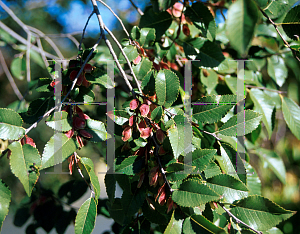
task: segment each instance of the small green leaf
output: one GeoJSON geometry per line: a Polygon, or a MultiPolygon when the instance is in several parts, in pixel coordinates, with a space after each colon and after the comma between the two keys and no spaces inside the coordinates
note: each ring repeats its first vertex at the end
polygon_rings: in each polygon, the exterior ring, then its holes
{"type": "Polygon", "coordinates": [[[151,119],[157,121],[157,122],[160,121],[160,120],[162,116],[163,110],[161,106],[159,106],[155,108],[151,113],[151,119]]]}
{"type": "Polygon", "coordinates": [[[174,117],[175,125],[175,126],[169,129],[168,130],[168,134],[173,151],[173,153],[176,160],[184,150],[185,142],[186,138],[185,140],[185,127],[184,118],[186,118],[182,115],[177,115],[174,117]]]}
{"type": "Polygon", "coordinates": [[[176,220],[174,216],[175,211],[173,211],[172,215],[167,227],[166,228],[164,232],[164,234],[177,234],[182,232],[182,226],[183,220],[176,220]]]}
{"type": "Polygon", "coordinates": [[[114,111],[107,113],[107,116],[114,121],[117,125],[121,125],[121,126],[129,120],[130,116],[127,111],[123,110],[114,110],[114,111]]]}
{"type": "Polygon", "coordinates": [[[282,105],[282,110],[284,118],[288,126],[291,131],[296,137],[299,141],[300,139],[300,107],[291,99],[286,97],[282,97],[281,95],[282,105]]]}
{"type": "Polygon", "coordinates": [[[151,70],[152,66],[152,62],[147,57],[143,57],[141,61],[141,62],[136,65],[133,66],[133,70],[138,80],[143,80],[143,79],[147,73],[151,70]]]}
{"type": "Polygon", "coordinates": [[[7,140],[17,140],[24,136],[25,134],[25,129],[21,127],[23,126],[23,121],[19,114],[13,110],[9,109],[0,108],[0,139],[7,140]]]}
{"type": "Polygon", "coordinates": [[[200,30],[201,30],[203,36],[207,38],[211,41],[213,41],[215,37],[217,29],[215,21],[213,16],[208,8],[201,2],[195,2],[197,3],[193,3],[191,7],[186,7],[186,9],[184,13],[187,17],[189,17],[195,26],[200,30]]]}
{"type": "Polygon", "coordinates": [[[155,29],[151,28],[141,28],[140,33],[140,37],[139,42],[141,47],[146,48],[152,45],[153,45],[156,36],[155,35],[155,29]]]}
{"type": "Polygon", "coordinates": [[[105,72],[100,69],[96,69],[90,74],[85,74],[86,79],[92,84],[96,84],[101,85],[106,88],[110,89],[114,88],[114,84],[111,79],[105,72]]]}
{"type": "Polygon", "coordinates": [[[188,175],[192,173],[192,172],[195,168],[195,166],[191,166],[186,164],[175,162],[177,163],[171,163],[167,168],[166,172],[167,180],[172,181],[170,182],[182,180],[186,178],[187,178],[188,175]]]}
{"type": "Polygon", "coordinates": [[[145,200],[146,196],[145,190],[141,189],[137,190],[133,195],[129,189],[128,189],[124,191],[123,192],[121,199],[122,206],[125,212],[125,215],[130,218],[136,213],[137,213],[139,209],[143,204],[145,200]]]}
{"type": "Polygon", "coordinates": [[[139,27],[135,26],[134,26],[131,31],[131,34],[130,34],[133,40],[138,40],[140,37],[140,31],[139,27]]]}
{"type": "Polygon", "coordinates": [[[285,17],[285,18],[282,25],[283,28],[288,37],[289,37],[294,40],[298,40],[300,35],[300,6],[298,5],[289,10],[289,11],[285,17]]]}
{"type": "Polygon", "coordinates": [[[200,184],[200,181],[194,180],[187,180],[180,185],[179,188],[172,193],[172,200],[178,204],[179,205],[185,207],[196,207],[211,201],[216,201],[220,199],[220,195],[218,194],[207,186],[203,184],[200,184]]]}
{"type": "Polygon", "coordinates": [[[72,129],[72,124],[70,120],[68,118],[68,113],[65,111],[60,111],[58,112],[54,112],[54,114],[48,117],[46,121],[46,124],[53,129],[57,131],[61,131],[64,132],[68,131],[72,129]]]}
{"type": "Polygon", "coordinates": [[[95,226],[97,211],[97,206],[95,202],[94,198],[91,197],[83,203],[78,212],[75,221],[75,234],[91,234],[95,226]]]}
{"type": "Polygon", "coordinates": [[[214,155],[216,154],[217,150],[215,149],[198,149],[192,152],[192,165],[196,167],[199,172],[199,173],[203,171],[207,166],[210,162],[214,155]]]}
{"type": "Polygon", "coordinates": [[[121,164],[117,165],[115,171],[123,173],[127,175],[134,175],[140,172],[140,171],[144,165],[144,161],[145,161],[142,157],[138,156],[129,156],[129,157],[124,160],[123,160],[121,164]]]}
{"type": "Polygon", "coordinates": [[[229,211],[234,215],[254,229],[261,231],[267,230],[277,225],[281,222],[291,217],[294,213],[293,211],[286,210],[281,207],[275,203],[264,197],[254,195],[256,196],[250,196],[241,200],[237,201],[233,203],[234,207],[229,211]]]}
{"type": "Polygon", "coordinates": [[[173,72],[169,70],[160,70],[155,77],[155,89],[158,101],[158,104],[161,105],[165,106],[167,108],[171,106],[177,99],[179,91],[179,79],[177,75],[173,72]]]}
{"type": "Polygon", "coordinates": [[[274,55],[269,58],[267,58],[268,63],[267,68],[268,73],[271,78],[281,87],[284,83],[288,75],[288,71],[284,61],[283,58],[280,57],[276,55],[274,55]]]}
{"type": "Polygon", "coordinates": [[[219,133],[226,136],[243,136],[251,132],[257,128],[259,124],[262,117],[262,115],[251,110],[246,110],[240,112],[229,119],[216,133],[219,133]],[[238,118],[240,120],[245,120],[238,123],[237,122],[238,118]]]}
{"type": "Polygon", "coordinates": [[[103,122],[97,120],[91,119],[87,119],[86,122],[86,126],[85,130],[91,134],[92,134],[93,137],[89,139],[92,142],[99,142],[107,140],[110,136],[107,132],[105,126],[103,122]]]}
{"type": "Polygon", "coordinates": [[[11,192],[9,188],[3,183],[1,179],[0,180],[0,199],[1,203],[0,210],[0,233],[3,225],[3,221],[4,221],[6,216],[7,216],[9,210],[9,206],[11,201],[11,192]]]}
{"type": "Polygon", "coordinates": [[[39,169],[41,166],[41,159],[39,153],[37,149],[30,145],[26,144],[22,146],[20,142],[18,141],[12,143],[9,147],[11,151],[10,161],[10,165],[12,173],[16,175],[22,183],[27,194],[30,197],[33,188],[38,179],[39,175],[39,169]]]}
{"type": "Polygon", "coordinates": [[[116,185],[116,180],[114,174],[112,174],[108,172],[109,173],[106,173],[104,181],[105,183],[106,192],[109,200],[112,205],[115,197],[116,185]]]}
{"type": "Polygon", "coordinates": [[[51,87],[50,84],[53,80],[50,78],[39,78],[38,82],[38,86],[35,90],[38,92],[54,92],[54,88],[51,87]]]}
{"type": "Polygon", "coordinates": [[[100,196],[100,186],[97,175],[95,174],[94,169],[94,165],[91,159],[90,158],[82,157],[84,158],[80,158],[80,161],[84,166],[89,176],[95,193],[95,197],[96,203],[97,204],[99,196],[100,196]]]}
{"type": "Polygon", "coordinates": [[[256,23],[258,19],[258,12],[257,7],[252,0],[238,0],[231,5],[227,13],[228,17],[226,21],[226,33],[232,47],[236,50],[242,55],[246,53],[249,44],[253,36],[256,23]]]}
{"type": "Polygon", "coordinates": [[[56,133],[58,134],[53,135],[49,141],[47,143],[44,149],[44,151],[42,155],[42,169],[44,169],[53,166],[62,162],[70,156],[77,150],[78,146],[78,145],[77,141],[72,138],[68,138],[65,134],[61,133],[56,133]]]}
{"type": "MultiPolygon", "coordinates": [[[[130,61],[132,61],[137,58],[139,54],[138,53],[137,48],[134,46],[130,45],[123,48],[124,53],[125,53],[129,60],[130,61]]],[[[126,63],[126,60],[122,53],[120,53],[119,60],[122,63],[126,63]]]]}
{"type": "Polygon", "coordinates": [[[11,72],[13,76],[20,80],[23,80],[25,75],[26,67],[26,63],[25,59],[22,58],[24,57],[17,57],[15,58],[14,58],[11,64],[11,72]]]}

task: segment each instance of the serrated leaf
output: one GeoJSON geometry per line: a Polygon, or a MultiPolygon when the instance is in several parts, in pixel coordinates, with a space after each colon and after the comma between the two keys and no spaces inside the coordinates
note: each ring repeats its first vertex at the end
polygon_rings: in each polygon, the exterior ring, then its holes
{"type": "Polygon", "coordinates": [[[254,195],[256,196],[250,196],[239,201],[233,203],[234,207],[229,211],[234,215],[254,229],[261,231],[267,230],[277,225],[284,220],[285,220],[292,216],[294,212],[284,209],[275,203],[264,197],[254,195]]]}
{"type": "Polygon", "coordinates": [[[0,199],[1,203],[0,210],[0,233],[3,225],[3,221],[4,221],[6,216],[7,216],[9,210],[9,206],[11,201],[11,192],[9,188],[3,183],[1,179],[0,180],[0,199]]]}
{"type": "Polygon", "coordinates": [[[251,110],[246,110],[240,112],[229,119],[216,133],[219,133],[226,136],[243,136],[251,132],[257,128],[259,124],[262,117],[262,115],[251,110]],[[238,118],[240,120],[242,119],[245,120],[238,123],[237,122],[238,118]]]}
{"type": "Polygon", "coordinates": [[[123,110],[114,110],[113,112],[109,112],[108,111],[107,116],[114,121],[117,125],[121,125],[121,126],[129,120],[130,116],[127,111],[123,110]]]}
{"type": "Polygon", "coordinates": [[[152,62],[147,57],[143,57],[141,61],[141,62],[136,65],[133,66],[133,70],[138,80],[143,80],[143,79],[147,73],[151,70],[152,66],[152,62]]]}
{"type": "Polygon", "coordinates": [[[249,195],[261,195],[261,181],[257,173],[253,167],[250,164],[246,162],[244,162],[245,164],[247,176],[247,187],[249,190],[249,195]]]}
{"type": "Polygon", "coordinates": [[[167,180],[172,181],[170,182],[182,180],[186,178],[187,178],[188,175],[192,173],[192,172],[195,168],[195,166],[191,166],[186,164],[180,163],[172,163],[167,167],[166,174],[167,180]]]}
{"type": "Polygon", "coordinates": [[[250,96],[252,100],[254,103],[256,109],[259,113],[263,114],[262,119],[263,122],[268,132],[269,138],[269,140],[272,134],[272,115],[275,104],[270,98],[267,94],[262,91],[258,89],[251,89],[250,92],[250,96]]]}
{"type": "Polygon", "coordinates": [[[106,88],[110,89],[114,88],[114,84],[111,79],[105,72],[100,69],[96,69],[90,74],[85,74],[86,79],[92,84],[96,84],[101,85],[106,88]]]}
{"type": "Polygon", "coordinates": [[[204,169],[205,176],[206,178],[210,178],[216,175],[218,175],[222,173],[218,165],[214,162],[210,162],[207,166],[205,170],[204,169]]]}
{"type": "Polygon", "coordinates": [[[97,175],[95,174],[94,169],[94,165],[91,159],[89,158],[83,157],[79,159],[81,160],[80,161],[84,166],[90,178],[90,180],[92,184],[95,194],[96,204],[97,204],[99,196],[100,196],[100,186],[97,175]]]}
{"type": "Polygon", "coordinates": [[[68,118],[68,113],[65,111],[60,111],[58,112],[54,112],[54,114],[50,116],[46,119],[46,124],[53,129],[57,131],[61,131],[64,132],[68,131],[72,129],[72,124],[70,120],[68,118]]]}
{"type": "Polygon", "coordinates": [[[224,174],[220,174],[215,176],[208,179],[206,185],[210,188],[216,193],[220,195],[225,201],[231,203],[235,201],[248,196],[248,190],[246,186],[240,181],[229,175],[224,174]]]}
{"type": "Polygon", "coordinates": [[[201,2],[195,2],[197,3],[193,3],[191,7],[186,7],[186,9],[184,13],[193,23],[199,30],[201,30],[203,36],[207,38],[211,41],[213,41],[215,37],[217,29],[215,21],[213,16],[208,8],[201,2]]]}
{"type": "Polygon", "coordinates": [[[300,6],[298,5],[289,10],[289,11],[285,17],[285,18],[283,21],[283,22],[282,26],[285,32],[290,38],[294,40],[298,40],[298,39],[300,35],[300,6]],[[298,35],[298,38],[297,37],[298,35]]]}
{"type": "Polygon", "coordinates": [[[10,166],[12,173],[16,175],[23,185],[26,192],[29,197],[30,197],[33,188],[38,179],[39,175],[39,169],[37,169],[41,167],[41,159],[39,153],[37,149],[30,145],[26,144],[22,146],[20,142],[18,141],[12,143],[9,147],[11,151],[10,162],[10,166]]]}
{"type": "Polygon", "coordinates": [[[155,89],[158,101],[158,104],[161,105],[165,106],[167,108],[171,106],[177,99],[179,91],[179,79],[177,75],[173,72],[169,70],[160,70],[155,77],[155,89]]]}
{"type": "Polygon", "coordinates": [[[57,134],[53,135],[47,143],[44,149],[42,156],[42,165],[41,169],[44,169],[53,166],[62,162],[70,156],[77,150],[78,146],[78,145],[77,141],[72,138],[68,138],[65,134],[61,133],[55,133],[57,134]]]}
{"type": "MultiPolygon", "coordinates": [[[[136,47],[131,45],[129,45],[124,48],[123,49],[124,53],[125,53],[129,60],[130,61],[132,61],[137,58],[139,54],[136,47]]],[[[120,53],[119,59],[120,63],[126,63],[126,60],[122,53],[120,53]]]]}
{"type": "Polygon", "coordinates": [[[94,198],[90,198],[84,202],[80,208],[77,214],[75,221],[75,234],[87,234],[92,233],[93,230],[95,226],[97,211],[97,207],[94,198]]]}
{"type": "Polygon", "coordinates": [[[182,232],[182,226],[183,220],[176,220],[174,216],[175,211],[173,211],[172,215],[167,227],[166,228],[164,232],[164,234],[177,234],[182,232]]]}
{"type": "Polygon", "coordinates": [[[238,0],[232,4],[229,8],[228,13],[228,17],[226,21],[226,33],[232,47],[236,50],[242,55],[246,53],[249,44],[253,36],[256,23],[258,19],[258,12],[257,7],[252,0],[238,0]]]}
{"type": "Polygon", "coordinates": [[[225,95],[221,96],[211,95],[213,96],[209,96],[201,98],[195,103],[194,102],[193,111],[193,118],[195,118],[200,124],[200,122],[207,123],[213,123],[218,121],[222,119],[228,112],[236,103],[237,99],[236,95],[225,95]]]}
{"type": "Polygon", "coordinates": [[[122,161],[122,163],[118,165],[116,165],[116,170],[114,171],[123,173],[127,175],[134,175],[140,172],[140,171],[144,165],[144,161],[145,161],[142,157],[138,156],[129,156],[129,157],[122,161]]]}
{"type": "Polygon", "coordinates": [[[107,132],[104,123],[100,121],[92,119],[87,119],[86,122],[86,126],[85,130],[91,134],[92,134],[93,137],[89,139],[92,142],[99,142],[107,140],[110,136],[107,132]]]}
{"type": "Polygon", "coordinates": [[[144,12],[144,15],[141,17],[139,25],[140,28],[154,28],[156,33],[156,38],[159,40],[161,37],[169,27],[170,26],[172,22],[172,18],[170,14],[165,11],[163,12],[155,13],[152,6],[148,6],[144,12]]]}
{"type": "Polygon", "coordinates": [[[13,110],[9,109],[0,108],[0,139],[7,140],[17,140],[24,136],[25,134],[25,129],[21,127],[23,126],[23,121],[19,114],[13,110]]]}
{"type": "Polygon", "coordinates": [[[291,131],[296,137],[299,141],[300,139],[300,107],[291,99],[286,97],[282,97],[281,95],[282,105],[282,110],[284,118],[288,126],[291,131]]]}
{"type": "Polygon", "coordinates": [[[142,207],[142,210],[143,214],[147,220],[148,220],[152,223],[159,224],[167,225],[168,221],[168,217],[167,219],[165,208],[164,210],[163,207],[156,202],[153,201],[151,204],[151,208],[149,205],[147,202],[148,201],[145,201],[142,207]]]}
{"type": "Polygon", "coordinates": [[[281,87],[284,83],[288,75],[288,71],[284,61],[283,58],[280,57],[276,55],[274,55],[269,58],[267,58],[268,63],[267,66],[267,70],[270,77],[281,87]]]}
{"type": "Polygon", "coordinates": [[[199,172],[199,173],[203,171],[207,166],[210,162],[215,154],[216,154],[217,150],[215,149],[196,149],[196,150],[192,152],[192,165],[196,167],[199,172]]]}
{"type": "Polygon", "coordinates": [[[183,224],[183,233],[186,234],[208,233],[225,234],[226,234],[226,231],[223,229],[217,226],[213,223],[207,219],[202,215],[197,215],[195,214],[190,217],[186,218],[183,224]]]}
{"type": "Polygon", "coordinates": [[[257,155],[261,158],[262,161],[267,163],[268,167],[273,171],[280,180],[281,182],[285,184],[286,182],[286,171],[284,163],[281,157],[274,151],[261,148],[255,150],[257,155]]]}
{"type": "Polygon", "coordinates": [[[176,115],[174,118],[175,124],[176,125],[168,130],[168,134],[173,151],[173,153],[176,160],[184,150],[185,143],[184,139],[185,139],[184,129],[185,130],[184,118],[186,118],[182,115],[176,115]]]}
{"type": "Polygon", "coordinates": [[[172,196],[172,200],[178,204],[179,205],[185,207],[196,207],[211,201],[216,201],[220,199],[220,195],[218,194],[207,186],[199,183],[201,181],[193,180],[187,180],[180,185],[178,189],[173,191],[172,196]]]}

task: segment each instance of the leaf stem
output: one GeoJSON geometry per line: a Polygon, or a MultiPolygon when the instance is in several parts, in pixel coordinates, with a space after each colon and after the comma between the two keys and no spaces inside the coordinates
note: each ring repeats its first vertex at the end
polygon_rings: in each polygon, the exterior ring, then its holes
{"type": "Polygon", "coordinates": [[[140,8],[136,6],[134,2],[131,0],[129,0],[132,5],[142,17],[144,14],[144,13],[140,8]]]}

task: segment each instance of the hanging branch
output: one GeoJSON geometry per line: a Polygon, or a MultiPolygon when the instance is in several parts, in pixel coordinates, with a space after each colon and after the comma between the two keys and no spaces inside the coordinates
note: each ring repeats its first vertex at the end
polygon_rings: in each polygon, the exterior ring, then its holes
{"type": "Polygon", "coordinates": [[[218,203],[229,216],[233,218],[236,222],[236,223],[240,223],[242,224],[253,231],[254,232],[258,234],[263,234],[263,232],[259,231],[258,231],[255,229],[251,227],[239,219],[235,216],[226,208],[225,208],[224,204],[223,204],[219,202],[218,203]]]}
{"type": "Polygon", "coordinates": [[[260,7],[259,9],[260,11],[268,20],[274,27],[277,32],[286,46],[290,49],[294,57],[300,62],[300,58],[297,56],[297,52],[291,48],[288,42],[284,39],[282,34],[280,32],[277,25],[274,22],[260,7]]]}
{"type": "Polygon", "coordinates": [[[134,2],[131,0],[129,0],[134,8],[136,9],[138,13],[142,16],[144,15],[144,13],[140,8],[136,6],[134,2]]]}
{"type": "Polygon", "coordinates": [[[20,101],[21,100],[23,99],[23,97],[18,88],[8,68],[3,55],[0,49],[0,62],[5,73],[14,92],[20,101]]]}
{"type": "Polygon", "coordinates": [[[92,12],[89,16],[83,30],[82,35],[78,48],[78,49],[80,52],[82,48],[81,47],[84,37],[86,29],[90,19],[95,12],[93,10],[92,12]]]}

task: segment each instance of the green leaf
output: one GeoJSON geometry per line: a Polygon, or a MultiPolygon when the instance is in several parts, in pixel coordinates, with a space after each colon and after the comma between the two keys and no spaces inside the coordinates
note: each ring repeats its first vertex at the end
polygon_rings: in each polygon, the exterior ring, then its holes
{"type": "Polygon", "coordinates": [[[200,50],[199,50],[204,44],[207,39],[199,37],[195,37],[197,38],[192,38],[184,42],[183,45],[184,50],[186,57],[191,59],[195,59],[195,55],[197,55],[198,54],[200,50]]]}
{"type": "Polygon", "coordinates": [[[116,186],[116,180],[114,174],[111,173],[111,172],[107,172],[109,173],[106,173],[104,180],[105,184],[106,192],[109,200],[111,204],[113,204],[115,196],[116,186]]]}
{"type": "Polygon", "coordinates": [[[268,167],[273,171],[280,180],[281,182],[285,184],[286,182],[286,171],[284,163],[282,159],[279,155],[277,155],[275,151],[260,148],[255,150],[257,155],[259,156],[262,161],[267,163],[268,167]]]}
{"type": "Polygon", "coordinates": [[[155,78],[154,76],[155,74],[153,70],[150,70],[144,77],[142,80],[142,82],[141,86],[144,94],[147,95],[152,96],[156,93],[154,92],[155,90],[155,78]]]}
{"type": "Polygon", "coordinates": [[[267,230],[277,225],[284,220],[285,220],[292,216],[294,212],[284,209],[275,203],[264,197],[254,195],[256,196],[250,196],[239,201],[233,203],[234,207],[229,211],[234,215],[254,229],[261,231],[267,230]]]}
{"type": "Polygon", "coordinates": [[[177,99],[179,91],[179,79],[177,75],[173,72],[169,70],[160,70],[155,77],[155,89],[159,105],[162,105],[167,108],[171,106],[177,99]]]}
{"type": "Polygon", "coordinates": [[[215,176],[208,179],[206,185],[216,193],[220,195],[225,201],[231,203],[235,201],[248,196],[248,190],[246,186],[239,180],[238,180],[231,176],[226,174],[221,174],[215,176]]]}
{"type": "Polygon", "coordinates": [[[185,134],[185,129],[184,118],[186,118],[182,115],[177,115],[174,117],[175,125],[169,129],[168,130],[168,134],[173,151],[173,153],[176,160],[184,150],[185,142],[184,144],[185,134]]]}
{"type": "Polygon", "coordinates": [[[11,64],[11,67],[10,67],[12,75],[18,79],[21,80],[23,80],[25,75],[26,69],[26,62],[24,58],[23,60],[23,56],[19,57],[14,58],[11,64]]]}
{"type": "Polygon", "coordinates": [[[290,7],[290,5],[291,1],[293,5],[294,1],[278,0],[274,1],[271,1],[271,2],[268,6],[266,10],[266,13],[272,18],[277,18],[283,14],[287,12],[287,11],[290,7]]]}
{"type": "Polygon", "coordinates": [[[83,157],[79,159],[81,160],[80,161],[84,166],[90,178],[90,180],[92,184],[94,190],[96,203],[97,204],[99,196],[100,196],[100,186],[97,175],[95,174],[94,169],[94,165],[91,159],[89,158],[83,157]]]}
{"type": "Polygon", "coordinates": [[[154,28],[156,33],[156,38],[159,40],[161,37],[169,27],[170,26],[172,22],[172,18],[170,14],[169,13],[165,11],[163,12],[155,13],[151,5],[149,8],[148,6],[144,12],[144,15],[141,17],[139,25],[140,28],[154,28]]]}
{"type": "Polygon", "coordinates": [[[287,36],[294,40],[298,40],[299,36],[300,36],[300,7],[299,5],[294,7],[286,14],[285,19],[284,18],[282,26],[287,36]],[[297,36],[295,36],[296,34],[297,36]],[[298,36],[298,38],[296,37],[298,36]]]}
{"type": "Polygon", "coordinates": [[[164,11],[171,7],[176,1],[177,0],[158,0],[158,4],[159,8],[160,11],[164,11]]]}
{"type": "Polygon", "coordinates": [[[92,233],[93,230],[95,226],[97,211],[97,207],[94,198],[91,197],[85,201],[80,208],[77,214],[75,221],[75,234],[87,234],[92,233]]]}
{"type": "MultiPolygon", "coordinates": [[[[136,47],[131,45],[124,47],[123,50],[128,58],[130,62],[131,61],[132,61],[137,58],[139,54],[136,47]]],[[[120,53],[119,59],[120,63],[126,63],[126,60],[122,53],[120,53]]]]}
{"type": "Polygon", "coordinates": [[[89,88],[88,88],[81,86],[79,89],[79,94],[75,96],[77,97],[73,99],[77,102],[91,103],[94,102],[95,98],[95,95],[93,91],[89,88]]]}
{"type": "Polygon", "coordinates": [[[218,175],[222,173],[218,165],[214,162],[210,162],[207,166],[205,170],[204,169],[205,176],[206,178],[210,178],[216,175],[218,175]]]}
{"type": "Polygon", "coordinates": [[[161,106],[157,106],[151,113],[151,119],[156,121],[158,122],[160,121],[162,116],[163,110],[161,106]]]}
{"type": "Polygon", "coordinates": [[[225,58],[223,54],[221,49],[220,49],[219,45],[214,42],[209,41],[205,41],[204,45],[200,48],[200,53],[196,56],[196,60],[200,60],[201,61],[196,61],[192,63],[196,66],[198,66],[210,68],[218,67],[225,58]]]}
{"type": "Polygon", "coordinates": [[[247,188],[250,190],[249,195],[261,195],[261,181],[256,171],[249,163],[245,162],[244,162],[245,164],[247,176],[247,188]]]}
{"type": "Polygon", "coordinates": [[[107,113],[107,116],[114,121],[117,125],[121,125],[121,126],[129,120],[130,116],[127,111],[123,110],[115,110],[112,112],[107,113]]]}
{"type": "Polygon", "coordinates": [[[39,78],[38,82],[38,86],[35,90],[38,92],[54,92],[54,88],[50,86],[50,84],[53,80],[50,78],[39,78]]]}
{"type": "Polygon", "coordinates": [[[196,167],[199,172],[199,173],[206,169],[206,168],[216,153],[218,151],[215,149],[196,149],[196,150],[192,152],[192,165],[196,167]]]}
{"type": "Polygon", "coordinates": [[[23,121],[19,114],[13,110],[9,109],[0,108],[0,139],[7,140],[17,140],[24,136],[25,134],[25,129],[21,127],[23,126],[23,121]]]}
{"type": "Polygon", "coordinates": [[[151,70],[152,66],[152,62],[147,57],[143,57],[141,61],[141,62],[134,66],[133,65],[133,70],[138,80],[143,80],[143,79],[147,73],[151,70]]]}
{"type": "Polygon", "coordinates": [[[164,232],[164,234],[176,234],[181,233],[182,229],[182,226],[183,220],[178,219],[180,220],[175,219],[174,215],[175,211],[173,211],[172,215],[167,227],[166,228],[164,232]]]}
{"type": "Polygon", "coordinates": [[[219,96],[211,95],[213,96],[209,96],[201,98],[195,103],[194,102],[193,111],[193,118],[197,120],[199,124],[200,122],[204,123],[213,123],[218,121],[222,119],[228,112],[236,103],[237,99],[236,95],[227,95],[219,96]]]}
{"type": "Polygon", "coordinates": [[[184,11],[185,16],[189,17],[190,19],[196,27],[200,30],[201,30],[203,36],[207,38],[211,41],[213,41],[215,37],[217,29],[215,21],[213,16],[208,8],[201,2],[196,2],[198,3],[193,3],[191,7],[186,7],[185,13],[184,11]]]}
{"type": "Polygon", "coordinates": [[[202,84],[206,86],[206,90],[208,95],[210,95],[214,90],[218,83],[218,77],[217,73],[214,70],[210,69],[205,70],[207,71],[208,75],[204,75],[203,73],[203,69],[200,75],[200,79],[202,84]]]}
{"type": "Polygon", "coordinates": [[[226,33],[232,47],[236,50],[242,55],[246,54],[247,49],[250,42],[253,36],[256,23],[258,19],[258,12],[257,7],[252,0],[238,0],[230,6],[227,14],[228,16],[226,22],[226,33]]]}
{"type": "Polygon", "coordinates": [[[22,146],[20,142],[17,141],[12,143],[9,147],[11,151],[10,161],[10,165],[12,173],[16,175],[22,183],[27,194],[30,197],[33,188],[38,179],[39,175],[39,169],[41,166],[41,159],[39,153],[37,149],[30,145],[26,144],[22,146]]]}
{"type": "Polygon", "coordinates": [[[141,28],[140,32],[140,36],[139,43],[141,47],[146,48],[152,45],[153,45],[156,36],[155,35],[155,29],[151,28],[141,28]]]}
{"type": "Polygon", "coordinates": [[[284,118],[288,126],[291,131],[296,137],[299,141],[300,139],[300,107],[291,99],[286,97],[282,97],[281,95],[282,105],[282,110],[284,118]]]}
{"type": "Polygon", "coordinates": [[[65,111],[60,111],[58,112],[54,112],[54,114],[53,114],[47,118],[46,123],[48,126],[57,131],[60,131],[64,132],[68,131],[72,129],[72,124],[70,119],[68,119],[68,113],[65,111]]]}
{"type": "Polygon", "coordinates": [[[258,89],[251,89],[250,92],[250,96],[255,106],[255,110],[260,113],[263,114],[262,119],[263,122],[268,132],[269,138],[270,140],[272,133],[272,115],[275,104],[266,93],[258,89]]]}
{"type": "Polygon", "coordinates": [[[226,234],[226,231],[223,229],[217,226],[213,223],[207,219],[202,215],[197,215],[195,214],[190,217],[186,218],[183,224],[183,233],[186,234],[191,234],[204,233],[202,234],[211,233],[222,234],[226,234]]]}
{"type": "Polygon", "coordinates": [[[139,27],[135,26],[134,26],[131,31],[131,34],[130,34],[133,40],[138,40],[140,37],[140,31],[139,27]]]}
{"type": "Polygon", "coordinates": [[[104,123],[100,121],[92,119],[87,119],[86,122],[86,126],[85,130],[91,134],[92,134],[93,137],[89,139],[92,142],[99,142],[107,140],[110,136],[107,132],[104,123]]]}
{"type": "Polygon", "coordinates": [[[11,201],[11,192],[7,186],[3,183],[1,179],[0,180],[0,199],[1,203],[0,210],[0,231],[1,233],[2,226],[6,216],[7,216],[9,209],[9,205],[11,201]]]}
{"type": "Polygon", "coordinates": [[[101,69],[97,69],[90,74],[85,74],[86,79],[92,84],[102,85],[104,87],[110,89],[114,88],[114,86],[115,86],[110,77],[106,74],[101,69]]]}
{"type": "Polygon", "coordinates": [[[281,87],[284,83],[288,75],[288,71],[284,61],[283,58],[280,57],[276,55],[274,55],[269,58],[267,58],[268,63],[267,68],[268,73],[271,78],[281,87]]]}
{"type": "Polygon", "coordinates": [[[251,132],[257,128],[259,124],[262,117],[262,115],[251,110],[246,110],[240,112],[229,119],[216,133],[219,133],[226,136],[243,136],[251,132]],[[245,119],[239,123],[238,122],[237,124],[237,119],[240,119],[238,120],[245,119]]]}
{"type": "MultiPolygon", "coordinates": [[[[167,218],[166,214],[166,210],[160,205],[156,202],[151,202],[151,208],[149,204],[146,200],[142,206],[142,210],[143,214],[146,218],[148,220],[152,223],[159,224],[167,225],[169,218],[167,218]],[[153,208],[154,206],[154,210],[153,208]]],[[[152,199],[148,197],[149,201],[150,200],[152,199]]]]}
{"type": "Polygon", "coordinates": [[[143,158],[139,156],[129,156],[129,157],[122,161],[122,163],[118,165],[116,165],[115,171],[123,173],[127,175],[134,175],[140,172],[144,165],[144,158],[143,158]]]}
{"type": "Polygon", "coordinates": [[[122,206],[125,212],[125,215],[130,218],[136,213],[137,213],[139,209],[143,204],[145,200],[146,196],[145,190],[141,189],[137,189],[133,195],[130,190],[130,189],[128,189],[124,191],[123,192],[121,199],[122,206]]]}
{"type": "Polygon", "coordinates": [[[40,169],[44,169],[53,166],[62,162],[70,156],[76,151],[79,146],[77,142],[77,141],[72,138],[68,138],[65,134],[61,133],[56,133],[58,134],[53,135],[47,143],[44,149],[42,156],[42,168],[40,169]]]}
{"type": "Polygon", "coordinates": [[[175,162],[177,163],[172,163],[167,167],[166,174],[167,180],[172,181],[170,182],[182,180],[186,178],[195,168],[194,166],[186,165],[188,164],[179,163],[175,162]]]}
{"type": "Polygon", "coordinates": [[[194,180],[187,180],[180,185],[178,189],[174,190],[172,194],[172,200],[178,204],[179,205],[185,207],[196,207],[211,201],[216,201],[220,199],[220,195],[218,194],[214,191],[204,184],[201,184],[200,181],[194,180]]]}

